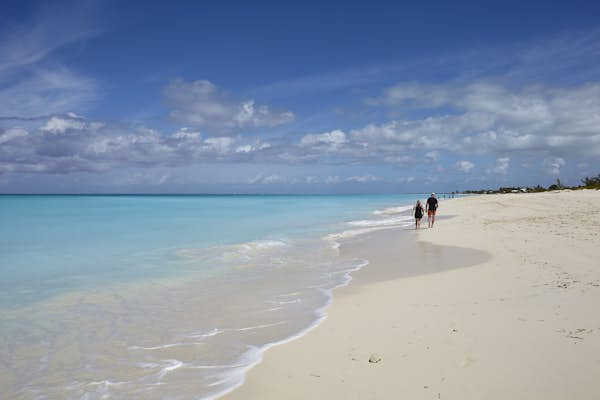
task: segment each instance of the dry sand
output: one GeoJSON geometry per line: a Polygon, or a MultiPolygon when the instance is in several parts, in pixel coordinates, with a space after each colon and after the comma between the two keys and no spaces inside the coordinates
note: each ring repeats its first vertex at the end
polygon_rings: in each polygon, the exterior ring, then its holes
{"type": "Polygon", "coordinates": [[[270,349],[261,364],[250,371],[244,385],[228,395],[228,399],[591,399],[600,399],[600,191],[575,191],[570,192],[531,194],[487,195],[442,202],[435,228],[416,231],[387,230],[373,233],[359,241],[343,247],[342,251],[369,259],[370,265],[357,273],[349,286],[338,290],[324,322],[298,340],[270,349]],[[368,361],[374,352],[382,359],[377,364],[368,361]]]}

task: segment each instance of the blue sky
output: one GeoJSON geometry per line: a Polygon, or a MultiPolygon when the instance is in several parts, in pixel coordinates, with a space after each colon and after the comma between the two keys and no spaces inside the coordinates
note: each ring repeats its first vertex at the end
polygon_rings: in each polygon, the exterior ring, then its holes
{"type": "Polygon", "coordinates": [[[0,193],[77,192],[166,193],[355,193],[449,191],[515,185],[548,185],[558,178],[571,185],[600,172],[600,6],[599,2],[426,2],[244,2],[240,1],[154,2],[112,1],[46,2],[4,1],[0,10],[0,193]]]}

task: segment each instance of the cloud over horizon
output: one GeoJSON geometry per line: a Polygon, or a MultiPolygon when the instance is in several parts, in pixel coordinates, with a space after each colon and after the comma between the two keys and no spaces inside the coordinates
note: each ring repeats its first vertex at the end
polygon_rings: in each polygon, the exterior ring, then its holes
{"type": "Polygon", "coordinates": [[[192,126],[213,128],[218,131],[248,128],[273,127],[294,121],[294,114],[290,111],[276,111],[265,105],[257,105],[253,99],[240,101],[232,99],[227,94],[222,92],[212,83],[206,80],[198,80],[188,83],[181,79],[176,79],[165,88],[164,93],[167,104],[171,109],[169,115],[175,121],[192,126]]]}
{"type": "MultiPolygon", "coordinates": [[[[202,133],[194,128],[182,128],[171,134],[165,134],[148,127],[91,121],[71,113],[39,119],[28,127],[15,120],[0,121],[0,171],[68,173],[74,171],[101,171],[124,166],[182,165],[203,162],[231,163],[258,162],[278,164],[365,165],[440,165],[442,154],[463,157],[453,165],[458,172],[469,173],[474,169],[475,161],[464,156],[497,155],[484,171],[491,174],[506,175],[512,158],[523,157],[532,160],[542,160],[540,167],[551,175],[558,175],[569,159],[600,157],[600,84],[591,83],[567,89],[537,85],[514,90],[496,84],[477,82],[466,86],[399,84],[384,91],[386,107],[398,107],[407,102],[419,103],[420,107],[437,109],[430,116],[419,119],[400,119],[378,124],[371,124],[346,131],[340,129],[319,133],[308,133],[296,138],[277,135],[266,141],[257,136],[202,133]]],[[[205,114],[225,125],[231,124],[232,108],[215,101],[211,113],[205,114]]],[[[192,91],[209,92],[208,102],[214,101],[216,89],[207,82],[195,83],[192,91]]],[[[186,83],[179,82],[173,89],[177,89],[186,83]]]]}
{"type": "MultiPolygon", "coordinates": [[[[551,31],[539,36],[524,35],[523,40],[495,41],[466,48],[456,36],[457,50],[423,51],[413,41],[401,44],[409,49],[406,59],[397,55],[384,58],[389,46],[342,46],[337,37],[329,37],[349,60],[318,57],[312,41],[301,57],[287,47],[254,46],[273,37],[241,43],[235,29],[211,35],[222,26],[177,24],[159,33],[165,42],[153,41],[157,21],[162,21],[163,13],[144,9],[144,19],[132,21],[114,9],[101,20],[100,5],[93,2],[52,4],[38,3],[0,28],[0,183],[6,191],[20,178],[67,180],[78,174],[93,174],[119,184],[194,182],[194,170],[214,171],[214,180],[275,187],[287,185],[415,185],[491,185],[512,181],[529,183],[558,177],[573,181],[594,172],[600,161],[600,74],[595,67],[600,61],[600,31],[596,28],[551,31]]],[[[168,9],[183,19],[185,6],[168,9]]],[[[329,35],[328,25],[319,34],[329,35]]]]}

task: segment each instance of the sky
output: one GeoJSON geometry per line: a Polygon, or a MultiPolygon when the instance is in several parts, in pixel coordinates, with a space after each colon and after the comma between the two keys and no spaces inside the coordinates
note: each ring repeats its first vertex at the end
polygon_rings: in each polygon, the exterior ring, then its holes
{"type": "Polygon", "coordinates": [[[566,185],[579,185],[582,178],[600,174],[600,1],[515,2],[289,1],[22,1],[3,0],[0,10],[0,193],[405,193],[497,188],[501,186],[547,186],[559,179],[566,185]]]}

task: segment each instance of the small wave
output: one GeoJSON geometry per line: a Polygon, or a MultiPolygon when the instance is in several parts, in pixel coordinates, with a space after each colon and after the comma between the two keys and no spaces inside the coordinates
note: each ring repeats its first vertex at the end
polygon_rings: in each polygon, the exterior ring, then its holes
{"type": "Polygon", "coordinates": [[[301,299],[297,298],[298,299],[283,301],[278,301],[274,302],[274,303],[282,305],[287,304],[301,303],[301,299]]]}
{"type": "Polygon", "coordinates": [[[277,240],[257,240],[235,245],[227,246],[222,247],[225,251],[222,255],[252,255],[263,252],[282,248],[287,246],[287,243],[277,240]]]}
{"type": "MultiPolygon", "coordinates": [[[[352,280],[351,273],[362,268],[368,264],[368,260],[353,260],[355,262],[342,272],[345,278],[340,282],[332,287],[325,288],[318,286],[313,286],[309,287],[323,292],[326,296],[328,300],[320,307],[314,311],[315,319],[311,324],[298,332],[280,340],[260,346],[255,346],[249,345],[247,351],[238,358],[238,364],[227,366],[223,366],[223,373],[215,375],[216,379],[213,386],[224,386],[221,390],[209,397],[212,399],[217,398],[229,393],[244,383],[247,371],[262,361],[264,353],[272,347],[287,343],[303,336],[321,323],[326,317],[326,310],[331,303],[333,296],[333,290],[346,285],[352,280]]],[[[283,321],[278,323],[249,327],[254,329],[276,325],[286,322],[283,321]]],[[[217,369],[216,366],[202,366],[196,365],[189,368],[206,368],[217,369]]],[[[249,328],[239,328],[238,330],[245,329],[249,328]]]]}
{"type": "Polygon", "coordinates": [[[296,292],[286,293],[278,295],[278,297],[295,297],[302,293],[298,291],[294,291],[296,292]]]}
{"type": "Polygon", "coordinates": [[[392,215],[399,214],[403,213],[412,209],[412,206],[400,206],[396,207],[392,207],[386,208],[382,210],[375,210],[372,214],[379,215],[392,215]]]}
{"type": "Polygon", "coordinates": [[[160,368],[160,371],[156,375],[160,380],[167,374],[185,365],[182,361],[174,359],[168,359],[166,360],[161,360],[164,362],[160,363],[139,363],[135,364],[140,368],[147,369],[153,369],[160,368]]]}
{"type": "Polygon", "coordinates": [[[286,324],[289,321],[279,321],[279,322],[254,326],[247,327],[241,328],[233,328],[225,329],[223,330],[230,331],[246,331],[260,329],[286,324]]]}
{"type": "Polygon", "coordinates": [[[159,378],[163,378],[166,374],[175,370],[185,365],[182,361],[181,361],[173,359],[174,360],[164,360],[165,362],[169,364],[161,369],[159,373],[157,374],[159,378]]]}
{"type": "Polygon", "coordinates": [[[105,387],[112,386],[118,386],[130,383],[130,381],[117,382],[113,382],[108,380],[105,380],[101,381],[95,381],[89,382],[85,385],[92,386],[101,386],[105,387]]]}
{"type": "Polygon", "coordinates": [[[206,259],[215,257],[223,259],[232,259],[248,258],[252,256],[284,248],[288,246],[286,242],[278,240],[256,240],[243,243],[231,245],[218,246],[207,248],[182,248],[176,250],[176,254],[181,257],[195,259],[206,259]]]}
{"type": "Polygon", "coordinates": [[[218,257],[221,261],[228,262],[248,263],[257,258],[267,256],[273,263],[278,264],[276,257],[277,252],[282,250],[288,247],[288,244],[282,241],[274,240],[260,240],[256,241],[252,241],[236,245],[224,247],[222,252],[218,257]]]}
{"type": "Polygon", "coordinates": [[[402,224],[406,222],[411,220],[411,216],[401,216],[399,217],[387,218],[383,219],[363,220],[351,221],[347,223],[352,226],[366,227],[388,226],[402,224]]]}
{"type": "Polygon", "coordinates": [[[263,313],[277,311],[283,309],[283,307],[281,306],[276,306],[278,307],[274,307],[259,311],[259,313],[263,313]]]}
{"type": "Polygon", "coordinates": [[[342,232],[330,234],[324,237],[323,239],[329,241],[335,241],[339,240],[352,238],[356,236],[362,235],[382,229],[391,228],[392,226],[381,226],[377,227],[372,227],[368,228],[358,229],[347,230],[342,232]]]}
{"type": "Polygon", "coordinates": [[[134,350],[158,350],[170,348],[174,347],[189,346],[197,345],[201,345],[203,343],[190,342],[192,343],[176,343],[161,345],[148,347],[138,346],[131,346],[127,349],[134,350]]]}
{"type": "Polygon", "coordinates": [[[195,339],[204,338],[215,336],[223,332],[223,330],[221,329],[215,328],[207,332],[194,332],[188,335],[186,335],[186,337],[195,339]]]}

